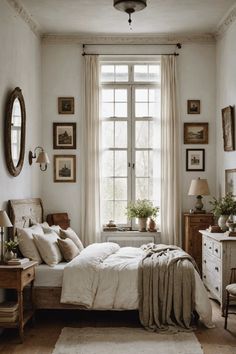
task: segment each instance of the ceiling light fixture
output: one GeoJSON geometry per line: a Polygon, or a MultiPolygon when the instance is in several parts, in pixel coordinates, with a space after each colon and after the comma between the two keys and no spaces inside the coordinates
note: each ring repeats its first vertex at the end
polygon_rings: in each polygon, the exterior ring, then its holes
{"type": "Polygon", "coordinates": [[[135,12],[143,10],[147,5],[146,2],[146,0],[114,0],[114,7],[118,10],[124,12],[126,12],[129,16],[128,22],[130,26],[132,22],[131,15],[135,12]]]}

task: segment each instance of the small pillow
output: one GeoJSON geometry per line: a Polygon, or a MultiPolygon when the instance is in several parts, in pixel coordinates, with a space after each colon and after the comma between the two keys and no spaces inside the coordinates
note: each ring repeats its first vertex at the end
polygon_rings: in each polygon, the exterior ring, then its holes
{"type": "Polygon", "coordinates": [[[59,247],[64,258],[67,262],[69,262],[79,254],[80,252],[78,248],[72,240],[68,238],[64,239],[62,239],[58,238],[58,241],[59,247]]]}
{"type": "Polygon", "coordinates": [[[17,231],[19,246],[20,251],[25,258],[29,258],[31,260],[37,261],[39,265],[40,264],[42,263],[42,260],[37,248],[34,242],[33,233],[36,233],[40,235],[44,235],[42,227],[38,224],[36,225],[31,226],[33,227],[25,228],[17,228],[17,231]]]}
{"type": "Polygon", "coordinates": [[[49,265],[49,266],[53,266],[57,264],[62,260],[62,256],[57,242],[58,238],[58,236],[54,234],[56,233],[50,233],[52,234],[47,234],[41,235],[37,234],[33,234],[34,240],[40,254],[45,263],[49,265]]]}
{"type": "Polygon", "coordinates": [[[68,238],[72,240],[78,248],[80,252],[84,249],[84,247],[81,241],[75,232],[70,228],[66,229],[68,230],[60,230],[60,234],[59,235],[61,239],[66,239],[68,238]]]}

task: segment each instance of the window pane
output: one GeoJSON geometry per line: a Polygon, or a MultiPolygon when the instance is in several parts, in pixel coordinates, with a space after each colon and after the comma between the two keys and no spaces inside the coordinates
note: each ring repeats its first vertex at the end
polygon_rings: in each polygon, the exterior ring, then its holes
{"type": "Polygon", "coordinates": [[[126,213],[127,202],[121,201],[117,201],[113,204],[115,204],[115,218],[114,218],[116,223],[119,224],[127,224],[127,216],[125,215],[126,213]]]}
{"type": "Polygon", "coordinates": [[[115,151],[115,176],[119,176],[126,177],[127,175],[127,151],[115,151]]]}
{"type": "Polygon", "coordinates": [[[112,103],[103,103],[102,106],[102,115],[105,119],[106,118],[114,117],[114,104],[112,103]]]}
{"type": "Polygon", "coordinates": [[[136,178],[136,200],[139,199],[148,199],[148,178],[136,178]]]}
{"type": "Polygon", "coordinates": [[[148,66],[146,65],[134,65],[134,81],[148,81],[148,66]]]}
{"type": "Polygon", "coordinates": [[[114,174],[114,155],[113,151],[105,151],[103,154],[102,166],[103,176],[113,176],[114,174]]]}
{"type": "Polygon", "coordinates": [[[103,89],[102,92],[102,102],[113,102],[114,100],[114,90],[112,89],[103,89]]]}
{"type": "Polygon", "coordinates": [[[142,121],[136,121],[135,126],[135,142],[136,140],[135,147],[138,148],[147,148],[149,144],[148,138],[148,123],[150,122],[142,121]]]}
{"type": "Polygon", "coordinates": [[[135,101],[138,102],[147,102],[148,100],[148,89],[135,89],[135,101]]]}
{"type": "Polygon", "coordinates": [[[101,68],[101,81],[105,82],[109,82],[114,81],[114,65],[102,65],[101,68]]]}
{"type": "Polygon", "coordinates": [[[136,175],[138,177],[147,177],[148,175],[148,151],[136,151],[136,161],[135,165],[136,175]]]}
{"type": "Polygon", "coordinates": [[[103,147],[106,148],[110,148],[114,147],[114,122],[110,122],[110,121],[108,122],[102,122],[102,137],[103,147]]]}
{"type": "Polygon", "coordinates": [[[135,116],[138,117],[148,117],[148,103],[135,103],[135,116]]]}
{"type": "Polygon", "coordinates": [[[116,65],[115,68],[116,74],[115,78],[116,82],[120,82],[122,81],[127,82],[128,80],[128,65],[116,65]]]}
{"type": "Polygon", "coordinates": [[[104,178],[103,180],[102,187],[102,191],[103,199],[106,200],[114,200],[114,178],[104,178]]]}
{"type": "Polygon", "coordinates": [[[125,89],[116,89],[115,92],[115,101],[118,102],[127,102],[127,90],[125,89]]]}
{"type": "Polygon", "coordinates": [[[115,117],[127,117],[127,103],[115,103],[115,117]]]}
{"type": "Polygon", "coordinates": [[[149,80],[152,81],[159,81],[160,71],[160,66],[158,65],[149,65],[149,80]]]}
{"type": "Polygon", "coordinates": [[[116,178],[115,181],[115,200],[127,200],[127,179],[125,178],[116,178]]]}
{"type": "Polygon", "coordinates": [[[115,122],[115,147],[118,148],[127,148],[127,122],[115,122]]]}
{"type": "Polygon", "coordinates": [[[114,202],[110,201],[103,201],[102,206],[102,223],[105,224],[109,222],[109,220],[114,220],[114,214],[113,212],[114,202]]]}

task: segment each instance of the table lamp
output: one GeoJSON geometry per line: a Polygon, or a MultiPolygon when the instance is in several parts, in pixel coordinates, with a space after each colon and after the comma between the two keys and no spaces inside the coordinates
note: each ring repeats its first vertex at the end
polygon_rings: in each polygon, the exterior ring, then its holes
{"type": "Polygon", "coordinates": [[[206,179],[202,179],[199,178],[191,180],[191,184],[189,190],[188,195],[192,195],[197,196],[197,201],[195,205],[195,209],[194,212],[197,213],[205,213],[205,210],[203,210],[202,195],[210,195],[210,193],[208,183],[206,179]]]}
{"type": "Polygon", "coordinates": [[[0,230],[1,238],[1,246],[0,259],[0,263],[3,264],[4,262],[4,231],[4,227],[11,227],[13,226],[5,210],[0,210],[0,224],[1,232],[0,230]]]}

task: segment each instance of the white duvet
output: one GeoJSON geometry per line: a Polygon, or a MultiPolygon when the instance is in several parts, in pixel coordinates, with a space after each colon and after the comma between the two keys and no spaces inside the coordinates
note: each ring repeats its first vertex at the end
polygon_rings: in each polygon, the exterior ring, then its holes
{"type": "MultiPolygon", "coordinates": [[[[116,243],[95,243],[85,248],[79,255],[66,265],[63,275],[61,302],[79,305],[88,309],[111,310],[129,310],[138,309],[138,264],[144,255],[144,251],[141,248],[127,247],[120,248],[116,243]]],[[[207,293],[198,273],[195,271],[196,292],[195,295],[195,309],[199,315],[203,323],[208,327],[212,327],[212,311],[210,302],[208,298],[207,293]]]]}

